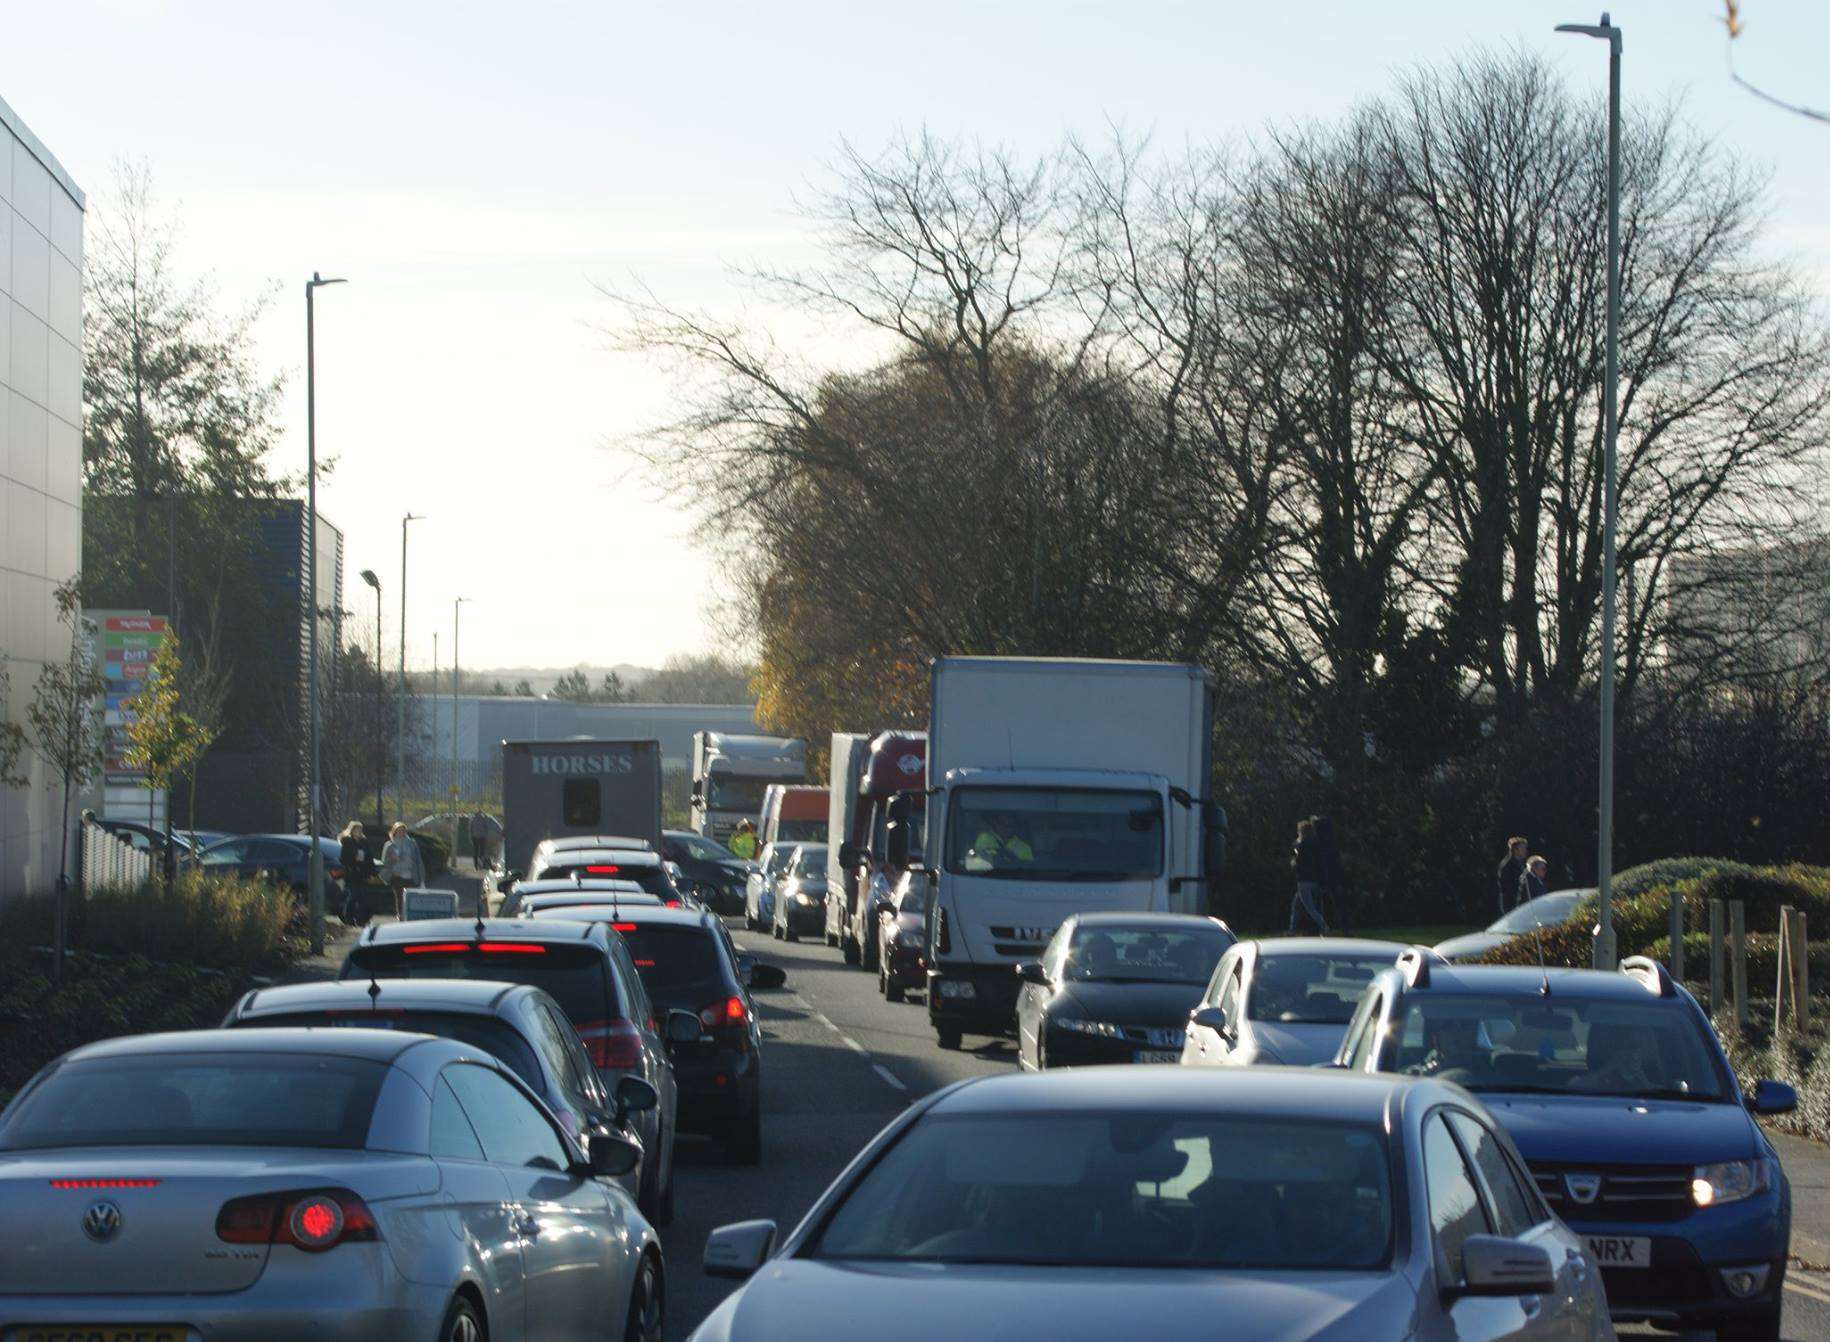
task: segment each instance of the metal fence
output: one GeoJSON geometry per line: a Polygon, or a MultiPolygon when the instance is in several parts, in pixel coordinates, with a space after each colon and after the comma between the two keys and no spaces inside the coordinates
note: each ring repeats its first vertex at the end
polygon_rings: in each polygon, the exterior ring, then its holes
{"type": "Polygon", "coordinates": [[[138,887],[152,877],[152,855],[147,851],[138,849],[95,824],[83,824],[80,872],[81,887],[85,893],[102,888],[138,887]]]}

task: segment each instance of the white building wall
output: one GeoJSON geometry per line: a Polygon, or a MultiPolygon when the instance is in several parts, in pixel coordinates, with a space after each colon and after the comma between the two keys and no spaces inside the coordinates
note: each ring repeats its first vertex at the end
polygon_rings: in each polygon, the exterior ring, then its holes
{"type": "MultiPolygon", "coordinates": [[[[4,713],[22,723],[45,657],[62,655],[69,633],[57,618],[53,588],[77,574],[81,552],[81,443],[83,195],[69,176],[5,102],[0,100],[0,662],[9,674],[4,713]]],[[[29,759],[30,784],[24,789],[0,789],[0,898],[26,891],[50,892],[57,873],[61,796],[41,760],[29,759]]]]}

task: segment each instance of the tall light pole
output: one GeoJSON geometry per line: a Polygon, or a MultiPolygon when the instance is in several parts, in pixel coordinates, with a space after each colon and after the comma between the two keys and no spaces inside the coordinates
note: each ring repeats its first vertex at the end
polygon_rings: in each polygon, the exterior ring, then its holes
{"type": "Polygon", "coordinates": [[[405,783],[406,725],[405,720],[406,694],[406,591],[408,523],[415,520],[424,520],[422,516],[407,513],[402,519],[400,600],[399,659],[397,691],[397,731],[396,790],[397,818],[404,819],[406,810],[405,783]]]}
{"type": "Polygon", "coordinates": [[[317,287],[347,282],[339,278],[325,279],[316,271],[306,283],[307,339],[308,481],[307,487],[308,649],[308,742],[306,832],[308,839],[308,872],[312,953],[322,955],[325,938],[325,901],[323,856],[319,843],[318,795],[320,768],[320,741],[318,699],[318,601],[315,422],[315,346],[314,295],[317,287]]]}
{"type": "Polygon", "coordinates": [[[362,581],[374,590],[376,614],[375,669],[375,708],[374,741],[376,752],[376,832],[380,833],[384,824],[383,809],[385,752],[383,748],[382,720],[384,675],[382,671],[382,588],[378,577],[372,570],[364,569],[360,574],[362,581]]]}
{"type": "Polygon", "coordinates": [[[453,860],[456,856],[457,828],[457,811],[456,802],[459,792],[459,729],[458,725],[460,684],[459,661],[459,622],[462,604],[469,602],[470,598],[460,596],[454,599],[454,615],[452,657],[452,709],[453,717],[451,734],[452,750],[452,767],[451,796],[453,807],[453,860]]]}
{"type": "Polygon", "coordinates": [[[1616,968],[1617,946],[1611,913],[1614,766],[1614,702],[1616,647],[1616,586],[1618,335],[1620,302],[1619,212],[1620,208],[1620,81],[1622,32],[1604,11],[1598,25],[1560,24],[1555,31],[1588,36],[1609,42],[1609,70],[1607,224],[1608,259],[1604,394],[1604,520],[1602,640],[1599,693],[1599,798],[1597,863],[1599,920],[1593,950],[1593,966],[1607,971],[1616,968]]]}

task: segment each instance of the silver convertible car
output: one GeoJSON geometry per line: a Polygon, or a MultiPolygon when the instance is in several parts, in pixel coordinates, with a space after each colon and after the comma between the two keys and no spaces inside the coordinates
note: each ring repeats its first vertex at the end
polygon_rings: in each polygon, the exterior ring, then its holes
{"type": "Polygon", "coordinates": [[[879,1342],[927,1342],[944,1336],[1106,1339],[1144,1332],[1160,1342],[1230,1337],[1263,1342],[1595,1341],[1614,1337],[1598,1272],[1584,1244],[1547,1210],[1510,1141],[1477,1102],[1455,1086],[1429,1081],[1288,1068],[1212,1069],[1105,1067],[987,1078],[958,1084],[914,1105],[865,1148],[778,1249],[772,1222],[750,1221],[715,1230],[703,1251],[708,1275],[751,1279],[701,1324],[694,1342],[822,1342],[867,1334],[879,1342]]]}
{"type": "Polygon", "coordinates": [[[625,1172],[641,1153],[632,1140],[595,1133],[587,1157],[525,1086],[489,1053],[449,1040],[387,1031],[247,1029],[126,1037],[86,1046],[46,1066],[0,1114],[0,1214],[8,1246],[0,1256],[0,1334],[13,1342],[75,1338],[147,1342],[282,1342],[286,1339],[467,1342],[615,1337],[654,1342],[662,1334],[662,1259],[656,1236],[625,1193],[599,1178],[625,1172]]]}

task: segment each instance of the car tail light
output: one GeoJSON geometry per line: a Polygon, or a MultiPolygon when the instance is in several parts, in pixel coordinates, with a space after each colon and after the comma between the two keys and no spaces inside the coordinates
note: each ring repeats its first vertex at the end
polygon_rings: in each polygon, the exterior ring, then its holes
{"type": "Polygon", "coordinates": [[[621,873],[621,866],[609,864],[591,864],[584,868],[586,874],[602,876],[617,875],[621,873]]]}
{"type": "Polygon", "coordinates": [[[420,954],[451,954],[467,952],[470,948],[470,943],[428,943],[424,944],[410,945],[403,948],[405,954],[411,955],[420,954]]]}
{"type": "Polygon", "coordinates": [[[642,1043],[640,1033],[632,1021],[625,1020],[580,1023],[577,1028],[595,1067],[599,1069],[629,1069],[641,1065],[642,1043]]]}
{"type": "Polygon", "coordinates": [[[747,1008],[742,998],[734,996],[706,1008],[700,1014],[701,1023],[708,1029],[744,1023],[747,1019],[747,1008]]]}
{"type": "Polygon", "coordinates": [[[147,1189],[157,1187],[162,1181],[156,1178],[62,1178],[50,1180],[51,1188],[62,1190],[102,1190],[147,1189]]]}
{"type": "Polygon", "coordinates": [[[663,901],[664,907],[675,909],[682,907],[682,900],[678,898],[670,898],[663,901]]]}
{"type": "Polygon", "coordinates": [[[613,930],[619,933],[623,933],[632,932],[638,930],[638,924],[631,922],[613,922],[612,925],[613,930]]]}
{"type": "Polygon", "coordinates": [[[378,1227],[367,1205],[353,1193],[336,1188],[304,1191],[260,1194],[231,1200],[219,1212],[216,1227],[218,1238],[225,1243],[287,1245],[309,1252],[322,1252],[343,1243],[378,1241],[378,1227]]]}
{"type": "Polygon", "coordinates": [[[482,954],[546,954],[545,945],[508,942],[480,942],[475,948],[482,954]]]}

